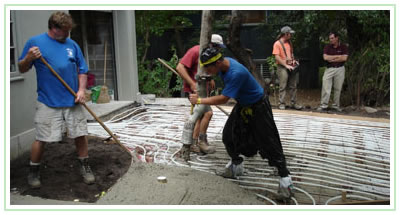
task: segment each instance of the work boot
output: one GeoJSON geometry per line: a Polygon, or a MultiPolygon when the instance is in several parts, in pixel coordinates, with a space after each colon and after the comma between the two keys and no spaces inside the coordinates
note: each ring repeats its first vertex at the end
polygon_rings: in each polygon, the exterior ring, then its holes
{"type": "Polygon", "coordinates": [[[290,175],[286,176],[288,177],[282,177],[280,178],[280,182],[278,190],[278,192],[277,192],[279,196],[278,197],[279,199],[284,201],[288,200],[292,197],[294,196],[293,190],[294,192],[294,186],[290,175]]]}
{"type": "Polygon", "coordinates": [[[30,169],[28,176],[28,183],[31,187],[32,188],[39,188],[41,186],[40,177],[40,165],[32,165],[31,164],[30,169]]]}
{"type": "Polygon", "coordinates": [[[80,164],[81,166],[80,170],[80,174],[82,175],[84,183],[89,184],[91,184],[95,182],[95,176],[93,174],[91,169],[89,165],[88,158],[83,158],[85,159],[79,159],[80,164]]]}
{"type": "Polygon", "coordinates": [[[207,138],[207,134],[204,134],[200,133],[199,136],[199,140],[198,145],[201,151],[202,152],[208,154],[210,154],[215,153],[216,149],[215,146],[210,146],[208,143],[207,138]]]}
{"type": "Polygon", "coordinates": [[[243,162],[240,162],[242,163],[236,165],[231,162],[233,161],[229,161],[225,168],[223,172],[218,173],[216,174],[225,178],[230,178],[235,179],[239,176],[240,176],[244,175],[244,171],[243,162]]]}
{"type": "Polygon", "coordinates": [[[197,153],[197,154],[201,152],[200,148],[199,148],[197,139],[193,139],[193,144],[190,145],[190,152],[192,152],[197,153]]]}
{"type": "Polygon", "coordinates": [[[210,146],[207,141],[199,141],[198,144],[198,146],[201,152],[208,154],[210,154],[215,153],[216,149],[215,146],[210,146]]]}

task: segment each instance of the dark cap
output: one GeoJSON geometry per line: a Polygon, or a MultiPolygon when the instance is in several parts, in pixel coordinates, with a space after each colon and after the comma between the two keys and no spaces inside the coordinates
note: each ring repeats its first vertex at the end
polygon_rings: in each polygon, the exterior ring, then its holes
{"type": "Polygon", "coordinates": [[[296,32],[290,28],[292,27],[286,26],[285,26],[281,28],[281,32],[282,34],[287,33],[291,33],[292,34],[296,32]]]}
{"type": "Polygon", "coordinates": [[[218,48],[212,47],[208,47],[203,50],[200,56],[200,65],[202,66],[206,66],[215,62],[221,58],[222,56],[222,55],[218,48]]]}

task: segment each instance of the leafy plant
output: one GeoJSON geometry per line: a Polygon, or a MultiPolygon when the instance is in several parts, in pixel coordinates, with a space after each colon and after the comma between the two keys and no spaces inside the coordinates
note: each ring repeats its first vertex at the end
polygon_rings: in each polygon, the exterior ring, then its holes
{"type": "MultiPolygon", "coordinates": [[[[146,60],[143,64],[139,64],[139,90],[144,94],[154,94],[159,97],[170,97],[173,91],[180,90],[182,87],[182,81],[179,77],[177,80],[177,85],[173,88],[169,90],[169,83],[173,73],[169,70],[157,60],[151,60],[153,61],[146,60]]],[[[171,58],[167,63],[173,68],[175,68],[178,62],[178,58],[176,54],[176,51],[174,47],[170,48],[174,53],[171,58]]]]}
{"type": "Polygon", "coordinates": [[[267,57],[266,61],[269,67],[269,71],[271,71],[272,72],[277,70],[277,66],[275,58],[272,54],[271,56],[267,57]]]}

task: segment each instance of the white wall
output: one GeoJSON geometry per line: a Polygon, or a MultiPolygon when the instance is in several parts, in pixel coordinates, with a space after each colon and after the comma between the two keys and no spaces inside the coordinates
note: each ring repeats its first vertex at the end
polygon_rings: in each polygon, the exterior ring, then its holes
{"type": "MultiPolygon", "coordinates": [[[[12,77],[10,84],[10,133],[11,141],[10,139],[11,160],[17,157],[30,149],[31,144],[34,140],[35,136],[35,132],[33,120],[35,111],[35,106],[37,97],[36,88],[36,72],[34,68],[28,72],[17,77],[12,77]]],[[[31,37],[40,33],[47,32],[48,20],[49,16],[55,11],[29,11],[15,10],[16,55],[19,57],[27,40],[31,37]]]]}

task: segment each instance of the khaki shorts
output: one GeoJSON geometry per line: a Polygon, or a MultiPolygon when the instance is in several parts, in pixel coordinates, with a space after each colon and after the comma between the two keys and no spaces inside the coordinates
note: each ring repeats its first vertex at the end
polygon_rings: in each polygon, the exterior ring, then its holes
{"type": "Polygon", "coordinates": [[[87,120],[81,105],[76,105],[72,107],[59,108],[55,108],[49,107],[42,103],[37,100],[36,108],[36,112],[34,120],[36,131],[36,140],[46,142],[57,142],[62,140],[62,136],[64,128],[67,127],[68,138],[74,138],[82,136],[86,136],[88,134],[87,125],[87,120]]]}

